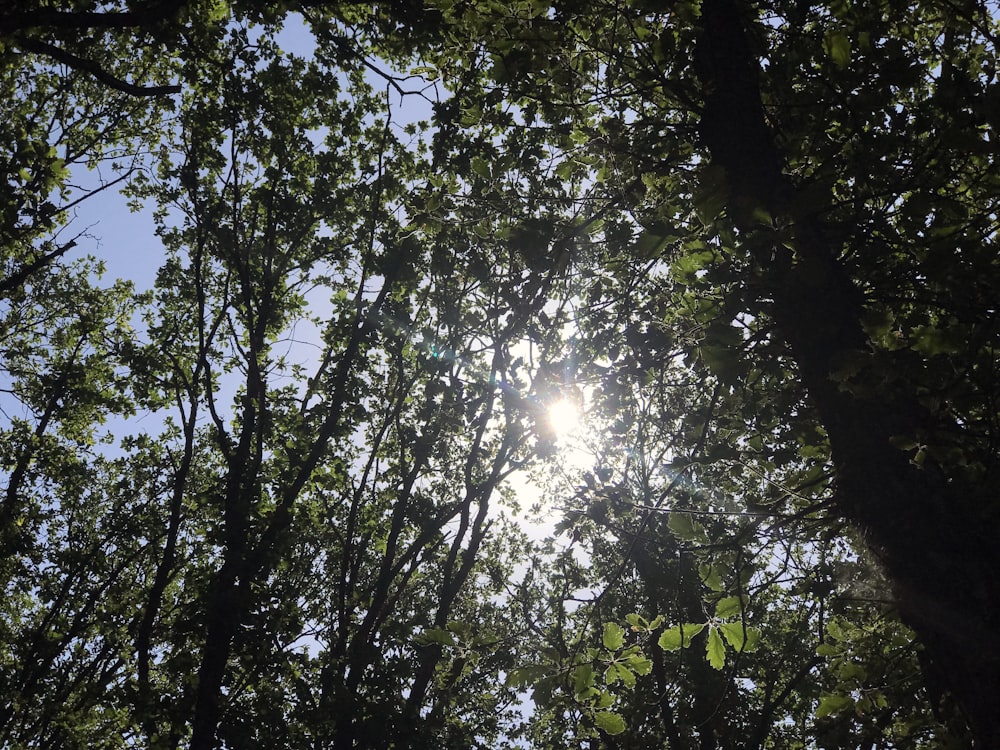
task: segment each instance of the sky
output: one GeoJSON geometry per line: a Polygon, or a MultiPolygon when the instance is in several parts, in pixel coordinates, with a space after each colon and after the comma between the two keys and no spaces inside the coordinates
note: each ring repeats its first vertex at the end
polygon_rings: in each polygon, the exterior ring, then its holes
{"type": "MultiPolygon", "coordinates": [[[[86,231],[75,250],[76,257],[92,255],[104,261],[107,268],[105,280],[109,282],[118,278],[133,281],[139,291],[152,288],[158,270],[164,259],[163,247],[155,233],[152,205],[137,212],[130,211],[125,198],[115,186],[82,201],[73,211],[74,216],[70,229],[74,233],[86,231]]],[[[315,47],[310,33],[299,16],[292,16],[278,36],[278,42],[283,50],[304,56],[311,55],[315,47]]],[[[73,171],[71,181],[91,190],[114,177],[109,175],[80,169],[73,171]]]]}
{"type": "MultiPolygon", "coordinates": [[[[111,285],[117,278],[132,281],[137,291],[153,289],[158,270],[165,258],[164,248],[156,232],[152,204],[133,212],[119,189],[122,183],[87,198],[72,210],[72,220],[67,231],[73,236],[82,233],[73,252],[75,258],[91,255],[104,262],[106,269],[101,285],[111,285]]],[[[527,472],[521,471],[508,480],[520,499],[522,525],[532,538],[541,539],[554,534],[554,527],[562,515],[540,484],[527,472]],[[542,510],[540,514],[531,514],[532,507],[542,510]]],[[[582,445],[586,437],[586,424],[581,422],[578,411],[567,407],[568,401],[558,403],[550,418],[562,444],[560,472],[565,476],[580,475],[591,456],[582,445]]],[[[293,18],[277,37],[282,50],[304,56],[311,55],[315,47],[310,32],[301,21],[293,18]]],[[[131,418],[114,418],[103,429],[119,434],[140,431],[155,433],[162,427],[165,414],[138,414],[131,418]]],[[[289,357],[308,365],[318,351],[319,333],[311,324],[302,324],[295,329],[294,336],[300,343],[290,345],[289,357]]],[[[426,101],[418,107],[419,97],[401,97],[401,101],[394,102],[394,121],[401,123],[428,117],[426,101]]],[[[84,189],[93,189],[115,177],[107,172],[90,172],[77,168],[70,180],[84,189]]],[[[385,84],[373,74],[373,83],[385,84]]],[[[141,336],[141,323],[136,321],[137,330],[141,336]]],[[[79,197],[83,191],[77,191],[71,198],[79,197]]],[[[111,454],[117,449],[110,445],[108,450],[111,454]]]]}
{"type": "MultiPolygon", "coordinates": [[[[69,228],[73,233],[84,232],[74,251],[78,257],[92,255],[105,262],[107,271],[103,280],[107,283],[119,278],[133,281],[138,290],[151,289],[155,281],[157,271],[164,259],[163,247],[155,232],[152,207],[133,213],[126,204],[126,200],[114,186],[88,198],[73,210],[72,222],[69,228]]],[[[73,179],[87,186],[99,184],[97,175],[85,173],[73,179]]]]}

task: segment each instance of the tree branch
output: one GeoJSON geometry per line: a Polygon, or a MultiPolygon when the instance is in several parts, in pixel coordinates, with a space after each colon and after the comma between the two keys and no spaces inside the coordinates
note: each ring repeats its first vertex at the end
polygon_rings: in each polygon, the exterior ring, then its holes
{"type": "Polygon", "coordinates": [[[163,20],[177,15],[187,2],[152,2],[148,6],[132,11],[103,13],[62,11],[46,8],[0,15],[0,34],[39,28],[80,30],[97,28],[108,29],[122,29],[138,27],[147,27],[153,22],[163,20]]]}
{"type": "Polygon", "coordinates": [[[31,276],[49,266],[76,246],[77,242],[75,238],[47,253],[38,255],[5,278],[0,279],[0,296],[6,297],[15,289],[25,283],[31,276]]]}
{"type": "Polygon", "coordinates": [[[87,73],[110,88],[132,96],[141,97],[161,96],[179,93],[182,88],[178,85],[150,86],[143,86],[132,84],[109,73],[94,61],[80,57],[49,43],[33,39],[20,38],[15,41],[23,50],[47,57],[80,72],[87,73]]]}

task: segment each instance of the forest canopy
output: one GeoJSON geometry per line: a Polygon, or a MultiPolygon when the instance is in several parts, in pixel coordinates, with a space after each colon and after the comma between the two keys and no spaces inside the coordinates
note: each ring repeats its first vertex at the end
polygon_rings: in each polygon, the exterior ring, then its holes
{"type": "Polygon", "coordinates": [[[997,7],[969,0],[845,2],[413,0],[367,5],[322,0],[32,1],[0,7],[0,156],[6,179],[0,212],[0,746],[15,748],[851,748],[1000,747],[1000,503],[1000,314],[997,7]],[[100,222],[131,210],[148,219],[149,232],[103,237],[100,222]]]}

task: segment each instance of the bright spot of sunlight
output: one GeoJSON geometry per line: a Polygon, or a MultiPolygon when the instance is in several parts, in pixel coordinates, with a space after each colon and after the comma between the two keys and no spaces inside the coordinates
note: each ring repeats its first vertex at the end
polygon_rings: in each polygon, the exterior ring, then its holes
{"type": "Polygon", "coordinates": [[[580,428],[582,415],[581,405],[571,398],[562,397],[548,407],[548,419],[549,425],[557,438],[570,436],[580,428]]]}

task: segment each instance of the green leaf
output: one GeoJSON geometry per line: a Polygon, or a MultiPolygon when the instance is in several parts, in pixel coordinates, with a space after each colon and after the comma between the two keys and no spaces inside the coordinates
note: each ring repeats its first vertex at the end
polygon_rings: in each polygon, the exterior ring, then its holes
{"type": "Polygon", "coordinates": [[[636,681],[636,677],[633,671],[623,664],[614,661],[606,671],[605,676],[606,683],[610,685],[617,681],[621,681],[624,685],[630,689],[635,687],[636,681]]]}
{"type": "Polygon", "coordinates": [[[617,713],[606,711],[599,711],[594,714],[594,719],[595,723],[600,729],[609,734],[614,735],[620,734],[625,731],[625,723],[622,717],[617,713]]]}
{"type": "Polygon", "coordinates": [[[701,524],[695,522],[691,513],[680,511],[671,511],[668,517],[668,528],[680,539],[684,541],[695,541],[704,543],[708,541],[707,536],[701,524]]]}
{"type": "Polygon", "coordinates": [[[836,32],[829,32],[825,35],[824,42],[824,46],[827,52],[835,64],[840,68],[846,68],[850,62],[851,56],[851,42],[844,34],[836,32]]]}
{"type": "Polygon", "coordinates": [[[469,639],[472,635],[473,630],[472,625],[463,621],[453,620],[448,622],[447,629],[451,632],[456,634],[463,639],[469,639]]]}
{"type": "Polygon", "coordinates": [[[755,649],[759,641],[760,633],[757,628],[747,627],[741,622],[722,623],[719,628],[726,640],[736,651],[740,652],[751,651],[755,649]]]}
{"type": "Polygon", "coordinates": [[[593,687],[595,682],[594,675],[594,667],[590,664],[583,664],[576,667],[572,673],[574,693],[578,696],[586,694],[593,687]]]}
{"type": "Polygon", "coordinates": [[[505,681],[507,686],[517,688],[523,688],[546,676],[549,670],[543,665],[527,665],[512,670],[508,673],[505,681]]]}
{"type": "Polygon", "coordinates": [[[630,613],[625,616],[626,622],[631,626],[634,631],[643,631],[648,630],[649,624],[646,619],[636,613],[630,613]]]}
{"type": "Polygon", "coordinates": [[[418,645],[425,646],[433,644],[452,646],[456,645],[456,640],[454,634],[446,630],[434,628],[428,628],[416,637],[415,641],[418,645]]]}
{"type": "Polygon", "coordinates": [[[618,669],[618,677],[627,688],[631,689],[635,687],[635,672],[634,672],[623,664],[615,664],[615,669],[618,669]]]}
{"type": "Polygon", "coordinates": [[[701,347],[702,358],[708,369],[724,383],[732,383],[738,378],[740,370],[740,357],[738,351],[728,347],[706,345],[701,347]]]}
{"type": "Polygon", "coordinates": [[[575,166],[573,160],[567,160],[560,163],[555,169],[556,175],[562,180],[569,180],[572,176],[575,166]]]}
{"type": "Polygon", "coordinates": [[[710,627],[706,648],[707,659],[710,665],[717,670],[721,670],[725,664],[725,645],[721,636],[717,628],[710,627]]]}
{"type": "Polygon", "coordinates": [[[686,624],[667,629],[662,632],[658,640],[659,647],[667,651],[674,651],[690,645],[693,638],[699,634],[705,627],[705,623],[699,624],[686,624]]]}
{"type": "Polygon", "coordinates": [[[626,658],[625,663],[631,670],[640,675],[646,675],[650,673],[652,668],[652,661],[641,654],[633,654],[626,658]]]}
{"type": "Polygon", "coordinates": [[[740,597],[734,596],[729,596],[721,599],[717,602],[715,615],[717,618],[724,619],[739,615],[745,603],[740,597]]]}
{"type": "Polygon", "coordinates": [[[845,662],[840,664],[836,671],[838,680],[842,682],[847,682],[852,681],[860,684],[867,679],[867,671],[862,665],[851,662],[845,662]]]}
{"type": "Polygon", "coordinates": [[[487,179],[492,179],[492,171],[488,162],[481,157],[477,156],[472,158],[470,165],[473,171],[477,174],[487,179]]]}
{"type": "Polygon", "coordinates": [[[624,641],[624,636],[625,632],[623,628],[616,623],[610,622],[604,624],[603,636],[602,640],[604,647],[610,651],[616,651],[622,648],[624,641]]]}
{"type": "Polygon", "coordinates": [[[704,226],[709,226],[722,212],[726,205],[727,197],[724,192],[717,190],[703,190],[695,195],[694,200],[694,206],[699,219],[704,226]]]}
{"type": "Polygon", "coordinates": [[[889,442],[892,446],[900,450],[907,451],[911,451],[917,449],[919,445],[918,441],[910,436],[902,435],[895,435],[890,437],[889,442]]]}
{"type": "Polygon", "coordinates": [[[653,233],[648,231],[644,231],[638,237],[635,242],[634,249],[635,254],[640,258],[645,259],[650,259],[659,256],[662,251],[665,247],[669,239],[668,237],[653,233]]]}
{"type": "Polygon", "coordinates": [[[718,571],[714,565],[710,564],[701,564],[699,567],[699,574],[703,584],[713,591],[722,591],[724,587],[718,571]]]}
{"type": "Polygon", "coordinates": [[[933,326],[916,326],[910,333],[911,347],[922,354],[929,356],[957,354],[961,351],[967,337],[966,332],[953,329],[944,329],[933,326]]]}
{"type": "Polygon", "coordinates": [[[846,709],[853,705],[853,700],[850,696],[842,695],[826,695],[821,697],[815,713],[816,718],[822,718],[837,713],[846,709]]]}
{"type": "Polygon", "coordinates": [[[700,176],[700,181],[693,197],[693,204],[699,219],[704,225],[708,226],[721,214],[727,203],[729,195],[729,181],[725,169],[716,164],[710,164],[703,169],[700,176]]]}

